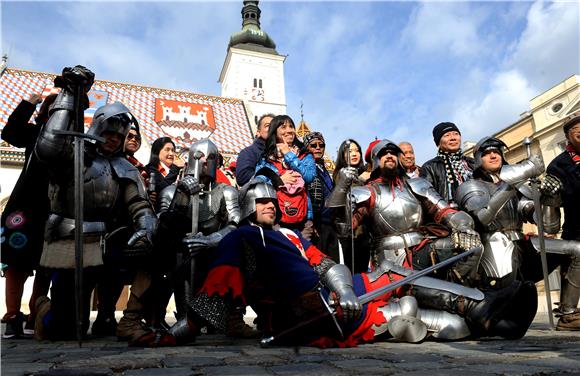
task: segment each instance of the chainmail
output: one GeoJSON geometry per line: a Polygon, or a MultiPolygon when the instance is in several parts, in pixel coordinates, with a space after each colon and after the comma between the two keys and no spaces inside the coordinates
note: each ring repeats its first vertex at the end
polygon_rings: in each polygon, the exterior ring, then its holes
{"type": "Polygon", "coordinates": [[[226,297],[218,295],[208,296],[207,293],[200,293],[193,298],[190,305],[194,312],[217,329],[225,332],[226,328],[226,322],[228,315],[232,307],[232,301],[226,297]]]}
{"type": "Polygon", "coordinates": [[[322,259],[322,260],[319,265],[314,266],[314,269],[321,277],[333,266],[337,264],[329,258],[326,257],[322,259]]]}

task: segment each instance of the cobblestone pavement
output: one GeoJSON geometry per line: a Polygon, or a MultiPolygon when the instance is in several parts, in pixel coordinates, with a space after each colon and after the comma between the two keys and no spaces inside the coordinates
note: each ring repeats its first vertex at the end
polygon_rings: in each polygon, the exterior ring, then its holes
{"type": "Polygon", "coordinates": [[[236,341],[221,335],[208,335],[200,337],[194,345],[182,347],[153,349],[129,348],[124,342],[116,342],[115,338],[94,339],[90,338],[79,348],[76,342],[39,342],[29,339],[1,340],[1,376],[26,375],[140,375],[150,376],[213,375],[388,375],[394,374],[419,375],[456,375],[467,376],[490,375],[550,375],[555,374],[580,375],[580,332],[562,332],[549,330],[547,324],[535,322],[523,339],[514,341],[491,339],[478,341],[440,342],[427,341],[418,345],[389,342],[379,342],[346,349],[288,348],[260,348],[255,340],[236,341]]]}

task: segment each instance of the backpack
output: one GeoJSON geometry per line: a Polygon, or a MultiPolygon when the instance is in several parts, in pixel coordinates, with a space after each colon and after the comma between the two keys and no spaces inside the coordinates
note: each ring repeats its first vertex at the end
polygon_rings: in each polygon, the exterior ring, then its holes
{"type": "MultiPolygon", "coordinates": [[[[279,175],[271,169],[267,167],[262,167],[255,175],[261,175],[266,177],[271,180],[272,184],[276,190],[278,201],[278,205],[281,212],[281,218],[280,222],[286,224],[298,224],[302,222],[307,218],[308,204],[307,192],[304,181],[301,176],[295,184],[284,184],[279,175]]],[[[278,170],[280,175],[286,172],[289,169],[284,169],[279,162],[273,162],[278,170]]]]}

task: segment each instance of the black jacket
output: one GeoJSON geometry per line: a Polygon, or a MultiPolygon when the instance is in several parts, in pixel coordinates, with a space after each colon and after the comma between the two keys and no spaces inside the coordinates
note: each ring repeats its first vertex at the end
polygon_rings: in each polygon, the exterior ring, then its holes
{"type": "MultiPolygon", "coordinates": [[[[458,184],[449,184],[448,181],[444,161],[439,155],[423,164],[420,172],[420,176],[428,180],[439,194],[450,203],[454,201],[454,196],[458,186],[458,184]]],[[[473,171],[475,162],[473,158],[468,157],[464,157],[464,159],[467,163],[468,167],[473,171]]]]}
{"type": "Polygon", "coordinates": [[[21,269],[28,270],[36,268],[42,251],[45,223],[47,219],[49,210],[48,187],[48,176],[45,170],[32,152],[42,126],[28,122],[37,106],[23,100],[9,117],[7,122],[1,133],[1,138],[12,145],[21,148],[25,148],[25,163],[1,217],[2,225],[5,231],[2,235],[6,240],[2,245],[2,263],[16,266],[21,269]]]}
{"type": "Polygon", "coordinates": [[[564,213],[564,221],[562,238],[569,240],[580,240],[580,215],[578,214],[580,210],[580,165],[575,165],[572,160],[568,152],[564,151],[553,160],[549,165],[546,172],[559,178],[563,184],[562,196],[564,213]]]}
{"type": "Polygon", "coordinates": [[[261,158],[265,148],[265,141],[261,137],[257,137],[251,145],[240,151],[236,164],[236,180],[238,185],[242,186],[248,182],[254,175],[256,170],[256,166],[261,158]]]}

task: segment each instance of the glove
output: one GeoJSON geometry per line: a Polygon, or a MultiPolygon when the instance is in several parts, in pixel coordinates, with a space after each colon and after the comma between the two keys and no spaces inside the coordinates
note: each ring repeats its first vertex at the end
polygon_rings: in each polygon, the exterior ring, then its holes
{"type": "Polygon", "coordinates": [[[344,188],[350,186],[354,181],[358,180],[358,173],[355,167],[343,167],[339,172],[337,183],[336,185],[342,187],[340,188],[344,188]]]}
{"type": "Polygon", "coordinates": [[[346,322],[355,320],[361,316],[362,308],[360,302],[353,289],[352,277],[349,269],[344,264],[336,264],[326,271],[322,278],[323,283],[329,288],[331,292],[329,304],[337,307],[337,311],[339,318],[346,322]]]}
{"type": "Polygon", "coordinates": [[[555,176],[547,174],[540,184],[540,190],[542,195],[551,196],[555,196],[559,194],[563,187],[560,179],[555,176]]]}
{"type": "Polygon", "coordinates": [[[197,234],[184,237],[182,242],[189,251],[192,252],[198,251],[205,248],[209,248],[215,246],[216,240],[215,233],[206,236],[199,232],[197,234]]]}
{"type": "Polygon", "coordinates": [[[62,72],[61,76],[55,77],[54,83],[56,87],[65,88],[71,91],[74,91],[74,87],[80,86],[84,89],[84,93],[88,92],[94,81],[94,73],[87,68],[78,64],[77,66],[71,68],[69,67],[65,67],[62,72]]]}
{"type": "Polygon", "coordinates": [[[204,188],[204,184],[199,184],[196,178],[190,175],[187,175],[182,179],[178,182],[177,187],[180,190],[190,195],[193,195],[198,193],[204,188]]]}
{"type": "Polygon", "coordinates": [[[477,232],[473,230],[468,228],[462,229],[453,229],[451,234],[451,238],[454,244],[455,248],[460,248],[466,250],[477,247],[482,245],[481,241],[480,236],[477,232]]]}
{"type": "Polygon", "coordinates": [[[127,256],[141,256],[148,253],[152,250],[153,241],[153,237],[157,229],[157,219],[153,213],[145,213],[137,218],[135,226],[137,230],[131,237],[127,243],[127,250],[123,253],[127,256]]]}

